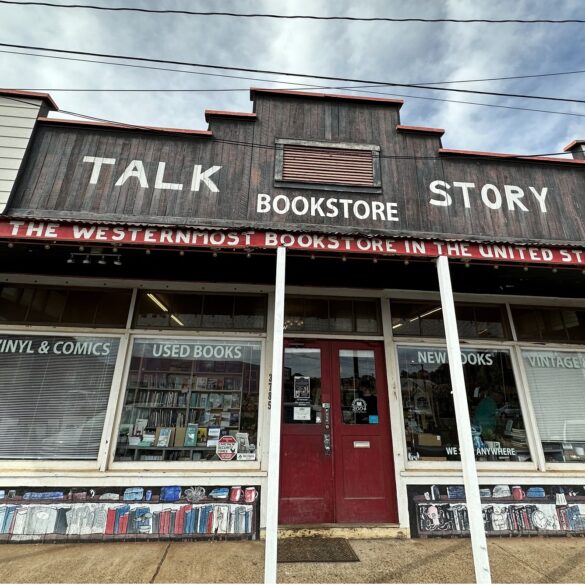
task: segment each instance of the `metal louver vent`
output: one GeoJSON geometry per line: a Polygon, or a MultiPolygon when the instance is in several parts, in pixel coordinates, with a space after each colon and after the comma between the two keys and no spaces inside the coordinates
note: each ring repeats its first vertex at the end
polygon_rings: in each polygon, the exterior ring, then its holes
{"type": "Polygon", "coordinates": [[[342,185],[353,185],[361,187],[372,187],[376,186],[374,174],[374,152],[370,150],[324,147],[284,144],[283,149],[282,181],[342,185]]]}

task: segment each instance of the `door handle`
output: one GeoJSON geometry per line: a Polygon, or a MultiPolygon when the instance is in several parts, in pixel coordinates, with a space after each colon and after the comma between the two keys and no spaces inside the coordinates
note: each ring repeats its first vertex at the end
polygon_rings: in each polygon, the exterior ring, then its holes
{"type": "Polygon", "coordinates": [[[330,410],[330,403],[323,403],[322,406],[324,412],[323,421],[324,432],[323,433],[323,446],[325,455],[331,455],[332,453],[331,431],[330,410]]]}

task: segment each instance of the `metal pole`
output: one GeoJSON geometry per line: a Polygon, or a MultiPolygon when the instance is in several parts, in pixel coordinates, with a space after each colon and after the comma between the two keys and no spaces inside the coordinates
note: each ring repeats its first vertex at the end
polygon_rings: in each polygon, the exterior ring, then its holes
{"type": "Polygon", "coordinates": [[[468,513],[476,582],[483,584],[491,584],[491,578],[489,558],[482,511],[474,449],[471,430],[471,424],[466,392],[457,325],[449,267],[448,258],[440,255],[437,260],[437,268],[447,347],[451,380],[463,475],[463,480],[468,513]]]}
{"type": "Polygon", "coordinates": [[[272,362],[269,396],[270,420],[267,490],[264,584],[277,584],[277,556],[279,483],[281,413],[283,342],[284,318],[285,282],[286,248],[280,246],[277,251],[275,291],[274,300],[274,316],[272,362]]]}

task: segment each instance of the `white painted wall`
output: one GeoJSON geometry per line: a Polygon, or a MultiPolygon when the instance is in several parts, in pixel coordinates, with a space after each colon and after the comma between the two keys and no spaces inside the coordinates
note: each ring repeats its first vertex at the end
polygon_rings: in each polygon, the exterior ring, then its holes
{"type": "Polygon", "coordinates": [[[29,97],[5,96],[0,95],[0,213],[4,212],[6,206],[25,155],[26,150],[37,118],[41,115],[41,111],[44,107],[44,103],[41,99],[29,97]]]}

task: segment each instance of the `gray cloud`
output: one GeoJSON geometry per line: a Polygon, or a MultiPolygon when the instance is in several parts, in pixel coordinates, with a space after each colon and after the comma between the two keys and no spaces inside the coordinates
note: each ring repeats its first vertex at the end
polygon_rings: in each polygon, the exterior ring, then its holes
{"type": "MultiPolygon", "coordinates": [[[[129,14],[10,6],[0,6],[0,23],[4,42],[287,71],[411,83],[527,74],[583,68],[580,56],[585,53],[583,25],[515,25],[383,23],[284,21],[129,14]]],[[[444,146],[451,148],[525,153],[556,152],[574,138],[584,138],[582,118],[405,98],[402,123],[446,128],[444,146]]],[[[568,1],[548,2],[495,0],[485,3],[455,0],[406,2],[369,1],[364,2],[314,0],[241,2],[233,0],[221,2],[197,2],[196,9],[266,12],[441,18],[533,18],[538,17],[585,18],[585,5],[568,1]]],[[[99,65],[1,54],[2,86],[24,88],[122,88],[227,89],[277,85],[270,83],[99,65]]],[[[206,108],[251,111],[248,92],[154,93],[70,93],[51,91],[61,108],[127,123],[172,127],[205,128],[203,113],[206,108]]],[[[467,84],[462,87],[491,91],[573,97],[585,96],[585,74],[540,79],[467,84]]],[[[563,111],[585,114],[582,105],[482,96],[449,95],[438,91],[383,89],[377,91],[563,111]]],[[[163,3],[168,8],[194,8],[194,3],[178,0],[163,3]]],[[[131,5],[153,6],[152,2],[140,0],[131,5]]],[[[111,5],[130,4],[129,0],[114,0],[111,5]]],[[[298,80],[282,77],[281,82],[298,80]]]]}

